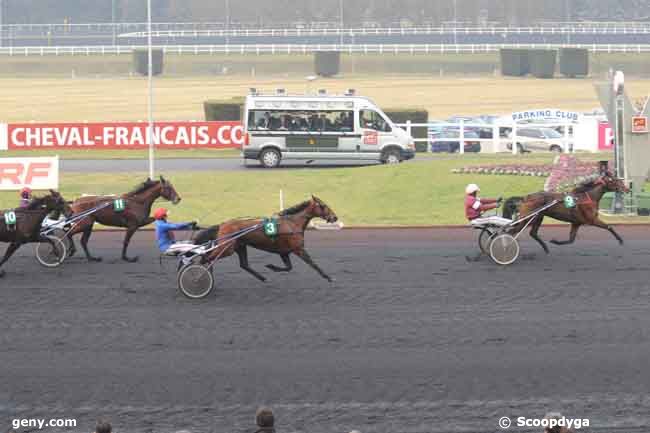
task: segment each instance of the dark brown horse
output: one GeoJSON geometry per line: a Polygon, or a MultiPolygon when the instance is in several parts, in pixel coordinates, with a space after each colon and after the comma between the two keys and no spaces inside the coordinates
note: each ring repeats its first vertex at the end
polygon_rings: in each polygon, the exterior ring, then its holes
{"type": "MultiPolygon", "coordinates": [[[[181,199],[171,183],[161,176],[159,181],[148,179],[143,183],[130,192],[119,196],[84,196],[72,202],[72,210],[77,214],[107,203],[110,204],[87,217],[69,232],[71,241],[73,234],[82,233],[81,244],[89,261],[101,261],[100,257],[94,257],[89,253],[87,244],[92,233],[93,225],[97,222],[106,226],[126,228],[126,234],[123,242],[122,259],[129,262],[137,261],[138,257],[131,258],[126,255],[128,246],[133,235],[139,228],[152,223],[154,220],[150,215],[153,202],[161,197],[175,204],[179,203],[181,199]],[[124,209],[116,207],[113,203],[119,199],[123,200],[124,209]]],[[[70,256],[77,252],[73,241],[70,256]]]]}
{"type": "Polygon", "coordinates": [[[202,244],[211,240],[220,239],[222,247],[215,248],[206,259],[208,262],[230,256],[235,253],[239,256],[240,267],[262,281],[267,280],[249,266],[247,251],[248,246],[261,250],[280,255],[285,267],[267,264],[267,268],[275,272],[288,272],[292,270],[290,255],[293,253],[314,269],[324,278],[331,282],[331,278],[321,270],[306,251],[304,243],[304,232],[312,218],[321,218],[330,223],[336,222],[338,219],[335,213],[321,200],[313,195],[311,199],[281,212],[277,215],[278,233],[275,237],[268,237],[261,226],[263,219],[259,218],[241,219],[236,219],[228,221],[199,233],[194,240],[196,244],[202,244]],[[232,236],[256,226],[261,228],[249,232],[238,238],[228,241],[232,236]]]}
{"type": "MultiPolygon", "coordinates": [[[[43,197],[34,198],[26,208],[12,209],[16,217],[16,224],[12,226],[7,226],[4,216],[7,211],[0,211],[0,242],[10,243],[5,252],[4,256],[0,262],[0,267],[18,250],[21,245],[32,242],[52,242],[48,239],[40,234],[42,222],[49,213],[54,212],[58,214],[63,213],[67,216],[71,213],[71,209],[61,195],[57,191],[50,190],[50,194],[43,197]]],[[[0,269],[0,277],[4,276],[5,272],[0,269]]]]}
{"type": "Polygon", "coordinates": [[[564,241],[551,240],[551,243],[559,246],[574,243],[580,225],[588,225],[598,227],[609,231],[622,245],[623,241],[614,228],[599,218],[599,203],[605,192],[625,192],[629,191],[623,180],[614,177],[608,173],[592,181],[582,184],[569,193],[575,200],[575,207],[569,208],[565,205],[564,200],[567,194],[562,193],[540,192],[523,197],[515,197],[508,199],[504,205],[504,218],[512,218],[514,208],[518,210],[519,218],[529,215],[536,210],[557,200],[559,202],[536,216],[530,224],[530,236],[538,242],[547,254],[549,253],[548,247],[538,235],[539,229],[545,216],[561,221],[571,223],[571,227],[569,239],[564,241]]]}

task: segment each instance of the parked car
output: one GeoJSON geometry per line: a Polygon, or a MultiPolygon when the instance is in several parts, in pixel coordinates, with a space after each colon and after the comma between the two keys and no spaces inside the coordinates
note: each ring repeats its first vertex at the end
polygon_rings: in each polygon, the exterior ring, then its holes
{"type": "MultiPolygon", "coordinates": [[[[460,129],[457,127],[447,127],[438,132],[429,133],[430,147],[431,152],[438,153],[442,152],[453,153],[459,152],[460,148],[460,129]]],[[[476,131],[469,130],[465,130],[464,137],[464,152],[471,152],[475,153],[481,151],[481,142],[476,140],[480,138],[476,131]]]]}
{"type": "Polygon", "coordinates": [[[470,126],[464,126],[466,132],[468,131],[472,131],[478,134],[479,138],[486,139],[490,139],[493,135],[493,131],[490,120],[495,120],[488,116],[479,116],[475,117],[461,116],[453,116],[447,119],[447,123],[459,123],[463,121],[465,125],[472,125],[470,126]],[[480,125],[485,125],[485,127],[479,126],[480,125]]]}
{"type": "MultiPolygon", "coordinates": [[[[563,152],[563,135],[554,129],[545,127],[518,128],[516,131],[517,139],[517,148],[519,153],[538,151],[563,152]]],[[[512,150],[512,141],[507,144],[508,149],[512,150]]],[[[512,130],[507,137],[512,139],[512,130]]]]}

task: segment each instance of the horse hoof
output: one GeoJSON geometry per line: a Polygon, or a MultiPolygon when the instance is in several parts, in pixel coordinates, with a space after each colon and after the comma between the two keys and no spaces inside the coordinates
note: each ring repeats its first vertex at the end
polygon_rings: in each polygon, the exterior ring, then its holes
{"type": "Polygon", "coordinates": [[[4,277],[6,274],[6,272],[4,271],[0,271],[0,278],[4,277]]]}
{"type": "Polygon", "coordinates": [[[125,256],[124,258],[123,256],[123,260],[129,263],[134,263],[138,262],[139,258],[138,256],[131,258],[125,256]]]}
{"type": "Polygon", "coordinates": [[[559,241],[558,241],[554,239],[549,241],[551,242],[549,243],[551,243],[555,245],[560,245],[559,241]]]}
{"type": "Polygon", "coordinates": [[[103,259],[100,257],[90,257],[87,259],[91,262],[102,262],[103,259]]]}

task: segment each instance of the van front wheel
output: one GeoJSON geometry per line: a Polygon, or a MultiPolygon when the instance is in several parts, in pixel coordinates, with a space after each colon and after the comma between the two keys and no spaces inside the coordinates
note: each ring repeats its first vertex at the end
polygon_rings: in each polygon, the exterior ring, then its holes
{"type": "Polygon", "coordinates": [[[400,153],[396,150],[391,149],[385,152],[382,158],[382,162],[385,164],[397,164],[401,162],[401,160],[400,153]]]}
{"type": "Polygon", "coordinates": [[[259,158],[262,165],[266,168],[275,168],[280,165],[281,157],[280,153],[274,149],[264,149],[261,153],[259,158]]]}

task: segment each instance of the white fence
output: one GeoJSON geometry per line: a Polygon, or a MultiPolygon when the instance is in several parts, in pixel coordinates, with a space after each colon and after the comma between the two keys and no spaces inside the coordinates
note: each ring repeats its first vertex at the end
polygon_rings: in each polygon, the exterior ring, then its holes
{"type": "MultiPolygon", "coordinates": [[[[527,123],[503,123],[495,124],[473,123],[462,121],[455,123],[414,123],[410,121],[395,125],[406,130],[408,134],[412,136],[412,128],[419,127],[427,127],[427,138],[415,138],[416,143],[426,143],[427,152],[433,152],[436,143],[445,143],[451,152],[456,152],[464,154],[467,144],[480,143],[480,152],[485,153],[510,152],[514,154],[530,151],[550,151],[573,152],[575,141],[574,133],[576,124],[571,122],[527,123]],[[562,131],[552,138],[532,137],[530,132],[552,130],[557,132],[556,127],[562,131]],[[522,134],[517,131],[526,131],[529,133],[522,134]]],[[[440,151],[445,152],[444,148],[440,151]]]]}
{"type": "MultiPolygon", "coordinates": [[[[632,27],[623,25],[606,27],[598,26],[574,26],[558,27],[554,26],[526,27],[400,27],[366,28],[248,28],[184,29],[158,30],[152,31],[152,37],[222,37],[229,36],[233,37],[288,36],[364,36],[368,35],[389,36],[432,35],[451,35],[455,34],[480,35],[559,35],[572,34],[576,35],[585,34],[650,34],[650,25],[632,27]]],[[[139,31],[120,34],[119,37],[148,37],[148,31],[139,31]]]]}
{"type": "MultiPolygon", "coordinates": [[[[307,54],[319,51],[337,51],[349,54],[432,54],[479,53],[496,52],[502,49],[514,48],[533,49],[582,48],[594,52],[612,53],[616,52],[629,53],[645,53],[650,52],[650,43],[648,44],[539,44],[264,44],[192,45],[154,45],[154,49],[160,49],[169,54],[266,54],[307,54]]],[[[128,54],[137,49],[147,49],[147,45],[106,45],[104,46],[48,46],[0,47],[0,55],[16,56],[75,55],[103,55],[128,54]]]]}
{"type": "MultiPolygon", "coordinates": [[[[549,23],[533,26],[518,27],[491,25],[483,26],[461,25],[457,22],[442,26],[430,25],[402,26],[395,25],[348,27],[341,28],[339,22],[287,24],[266,27],[254,22],[248,23],[225,22],[155,22],[151,24],[155,32],[167,32],[167,36],[195,35],[194,32],[214,32],[207,35],[216,36],[261,36],[276,35],[293,36],[362,35],[420,35],[443,34],[650,34],[650,22],[591,22],[549,23]]],[[[97,23],[21,23],[0,25],[0,30],[9,33],[29,32],[39,34],[102,32],[110,33],[130,31],[129,37],[141,35],[146,36],[147,22],[133,22],[97,23]]]]}

